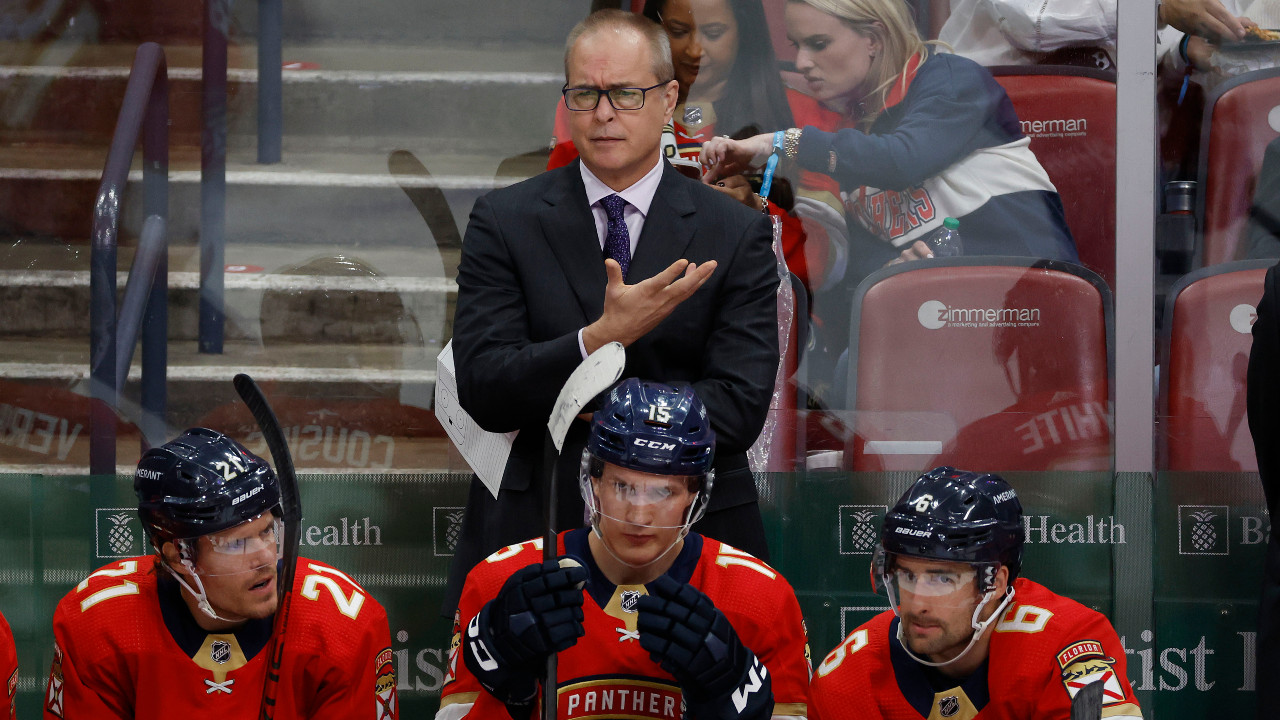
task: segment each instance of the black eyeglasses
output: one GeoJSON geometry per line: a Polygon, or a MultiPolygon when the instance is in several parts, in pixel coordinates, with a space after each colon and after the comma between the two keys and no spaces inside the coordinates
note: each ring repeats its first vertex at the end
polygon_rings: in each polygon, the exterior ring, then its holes
{"type": "Polygon", "coordinates": [[[616,110],[638,110],[643,108],[647,92],[666,85],[672,81],[668,80],[645,88],[629,87],[616,88],[605,90],[587,87],[563,87],[562,92],[566,106],[569,110],[582,112],[595,110],[602,95],[607,96],[610,105],[616,110]]]}

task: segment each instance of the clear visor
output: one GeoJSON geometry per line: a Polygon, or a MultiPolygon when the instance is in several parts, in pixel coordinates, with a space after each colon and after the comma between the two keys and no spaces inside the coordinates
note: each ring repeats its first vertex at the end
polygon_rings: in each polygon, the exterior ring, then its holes
{"type": "Polygon", "coordinates": [[[195,567],[198,573],[205,576],[220,576],[259,571],[265,568],[274,567],[283,556],[284,525],[281,518],[271,513],[264,513],[235,527],[218,533],[181,541],[190,548],[197,548],[195,567]]]}
{"type": "Polygon", "coordinates": [[[668,528],[683,528],[687,522],[688,510],[696,504],[698,493],[689,491],[685,477],[656,477],[639,479],[619,479],[601,478],[593,481],[598,513],[612,521],[642,527],[663,529],[668,528]]]}
{"type": "Polygon", "coordinates": [[[977,600],[974,582],[977,576],[976,570],[953,570],[933,569],[917,572],[901,568],[887,570],[885,577],[888,592],[893,607],[899,607],[905,595],[911,598],[925,598],[929,604],[938,607],[965,607],[975,604],[977,600]]]}

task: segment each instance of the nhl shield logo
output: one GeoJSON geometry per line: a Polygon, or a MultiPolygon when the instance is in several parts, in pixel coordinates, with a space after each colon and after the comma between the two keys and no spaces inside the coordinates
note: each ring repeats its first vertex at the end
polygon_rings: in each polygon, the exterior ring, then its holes
{"type": "Polygon", "coordinates": [[[637,608],[638,600],[641,594],[639,591],[629,590],[624,590],[621,594],[620,602],[621,608],[624,612],[631,613],[637,612],[637,608]]]}
{"type": "Polygon", "coordinates": [[[210,649],[210,656],[213,661],[219,664],[226,664],[231,658],[231,647],[229,643],[225,641],[218,640],[213,642],[210,649]]]}
{"type": "Polygon", "coordinates": [[[938,710],[941,717],[952,717],[956,715],[961,707],[958,696],[947,696],[940,700],[938,706],[938,710]]]}
{"type": "Polygon", "coordinates": [[[144,553],[143,537],[145,537],[135,508],[96,508],[95,513],[96,544],[95,549],[98,558],[109,558],[130,557],[144,553]]]}
{"type": "Polygon", "coordinates": [[[433,551],[435,556],[452,556],[455,552],[460,536],[465,508],[459,507],[434,507],[433,512],[433,551]]]}
{"type": "Polygon", "coordinates": [[[880,527],[888,508],[884,505],[841,505],[839,509],[839,554],[844,555],[868,555],[872,553],[878,541],[880,527]]]}
{"type": "Polygon", "coordinates": [[[1230,546],[1229,537],[1229,506],[1182,505],[1178,509],[1178,532],[1179,540],[1178,551],[1180,555],[1228,555],[1230,546]]]}

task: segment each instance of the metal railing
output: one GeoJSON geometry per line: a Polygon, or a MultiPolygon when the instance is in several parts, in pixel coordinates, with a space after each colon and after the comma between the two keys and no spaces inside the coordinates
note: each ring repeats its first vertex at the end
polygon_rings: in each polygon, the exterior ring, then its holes
{"type": "Polygon", "coordinates": [[[167,340],[167,242],[165,236],[168,196],[168,139],[169,95],[167,67],[162,47],[150,41],[138,47],[94,206],[91,253],[90,362],[90,473],[115,474],[117,410],[137,339],[142,338],[141,430],[144,448],[150,443],[163,442],[165,431],[167,340]],[[144,227],[126,285],[124,298],[117,316],[117,242],[123,194],[140,134],[143,146],[144,227]]]}

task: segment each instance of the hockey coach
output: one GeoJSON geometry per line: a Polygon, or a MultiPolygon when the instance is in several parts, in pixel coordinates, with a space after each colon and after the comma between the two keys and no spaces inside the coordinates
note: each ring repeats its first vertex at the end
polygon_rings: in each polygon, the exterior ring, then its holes
{"type": "Polygon", "coordinates": [[[1022,508],[1014,490],[999,476],[939,467],[919,477],[886,516],[872,574],[887,591],[892,608],[854,630],[816,669],[810,691],[810,719],[854,718],[988,720],[1065,720],[1072,716],[1072,699],[1087,684],[1102,683],[1102,718],[1142,718],[1126,674],[1126,656],[1117,634],[1105,616],[1020,576],[1023,541],[1022,508]]]}
{"type": "Polygon", "coordinates": [[[261,708],[280,720],[303,718],[393,720],[398,716],[388,622],[384,608],[347,575],[319,561],[298,558],[285,637],[272,636],[278,601],[276,582],[284,538],[280,484],[271,467],[230,437],[198,427],[144,454],[133,477],[140,518],[156,554],[115,562],[90,574],[63,598],[54,613],[54,657],[45,698],[44,717],[70,720],[139,719],[170,720],[257,718],[261,708]],[[274,650],[282,653],[274,703],[264,703],[264,682],[274,650]]]}

